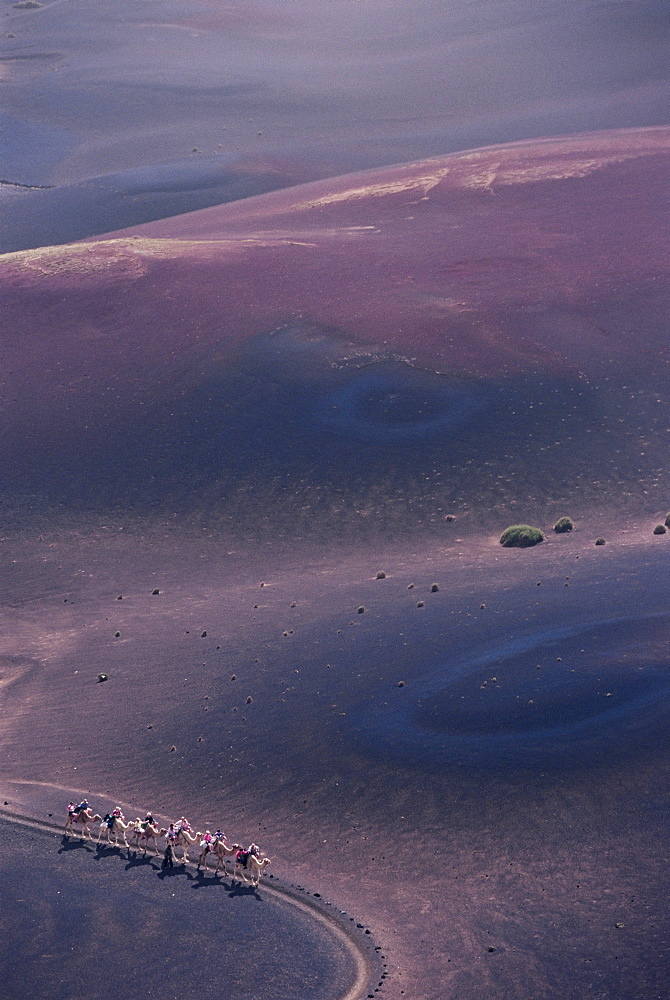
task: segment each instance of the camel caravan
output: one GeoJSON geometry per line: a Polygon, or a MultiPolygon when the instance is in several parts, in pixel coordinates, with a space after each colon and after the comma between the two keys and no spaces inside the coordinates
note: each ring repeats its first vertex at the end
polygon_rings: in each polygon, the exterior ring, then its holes
{"type": "Polygon", "coordinates": [[[225,875],[258,886],[260,879],[271,859],[263,856],[257,845],[251,844],[246,850],[238,843],[228,844],[224,833],[218,829],[214,834],[208,830],[203,833],[194,831],[185,816],[165,828],[158,827],[151,813],[147,813],[144,820],[138,818],[127,822],[119,806],[103,816],[93,811],[85,798],[80,804],[68,803],[64,836],[76,835],[83,839],[93,840],[91,824],[100,823],[97,844],[107,843],[119,847],[142,849],[146,856],[149,846],[153,845],[155,856],[159,854],[159,839],[164,837],[166,842],[163,867],[171,867],[177,858],[176,849],[181,847],[181,861],[185,864],[189,862],[189,848],[196,848],[198,852],[197,870],[209,871],[209,855],[216,857],[215,876],[221,871],[225,875]],[[232,872],[227,866],[228,861],[232,866],[232,872]]]}

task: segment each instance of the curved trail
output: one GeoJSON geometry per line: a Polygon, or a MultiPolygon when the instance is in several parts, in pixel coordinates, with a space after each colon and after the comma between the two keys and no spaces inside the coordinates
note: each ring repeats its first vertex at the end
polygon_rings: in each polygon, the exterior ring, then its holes
{"type": "MultiPolygon", "coordinates": [[[[298,890],[290,886],[264,883],[263,890],[288,901],[298,909],[315,919],[325,926],[346,949],[350,956],[354,967],[354,981],[346,992],[333,999],[336,1000],[359,1000],[370,993],[378,981],[378,974],[373,967],[373,952],[368,955],[346,926],[325,909],[325,905],[306,897],[298,896],[298,890]]],[[[63,835],[63,826],[0,809],[0,819],[10,823],[44,833],[63,835]]],[[[196,861],[187,861],[186,865],[196,867],[196,861]]]]}

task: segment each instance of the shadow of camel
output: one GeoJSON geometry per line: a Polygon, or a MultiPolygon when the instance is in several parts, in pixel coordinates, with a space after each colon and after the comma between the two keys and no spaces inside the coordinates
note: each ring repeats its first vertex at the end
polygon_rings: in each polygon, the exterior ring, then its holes
{"type": "Polygon", "coordinates": [[[123,848],[119,846],[102,844],[96,844],[96,849],[94,857],[94,860],[98,861],[112,857],[122,857],[122,852],[123,848]]]}
{"type": "Polygon", "coordinates": [[[61,845],[58,851],[59,854],[69,851],[83,849],[90,853],[94,853],[95,849],[95,845],[89,840],[82,839],[78,838],[73,840],[66,834],[64,834],[61,839],[61,845]]]}
{"type": "Polygon", "coordinates": [[[138,867],[149,867],[154,868],[158,867],[152,863],[156,860],[156,856],[143,855],[139,855],[136,853],[129,856],[127,863],[125,866],[125,870],[129,870],[138,867]]]}
{"type": "Polygon", "coordinates": [[[257,887],[249,884],[246,885],[241,883],[234,883],[232,889],[230,889],[228,893],[229,897],[252,896],[258,901],[262,901],[262,897],[258,894],[257,887]]]}

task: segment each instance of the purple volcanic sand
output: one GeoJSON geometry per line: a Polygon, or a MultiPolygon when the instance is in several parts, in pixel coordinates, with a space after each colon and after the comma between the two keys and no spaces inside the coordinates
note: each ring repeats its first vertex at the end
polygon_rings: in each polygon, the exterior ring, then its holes
{"type": "Polygon", "coordinates": [[[667,990],[668,538],[651,534],[670,506],[667,464],[668,130],[651,128],[493,148],[302,186],[90,242],[5,255],[1,291],[5,333],[2,407],[5,528],[2,538],[2,789],[10,809],[44,817],[86,791],[99,809],[120,798],[130,814],[147,808],[259,842],[273,859],[273,871],[324,895],[369,927],[390,963],[381,996],[419,998],[653,997],[667,990]],[[521,552],[497,544],[503,527],[522,520],[544,529],[547,541],[521,552]],[[561,514],[575,518],[575,531],[555,536],[551,527],[561,514]]]}
{"type": "Polygon", "coordinates": [[[326,920],[314,920],[280,894],[232,883],[230,879],[213,879],[179,864],[163,873],[160,860],[132,852],[2,822],[3,848],[3,911],[0,917],[0,953],[5,997],[47,996],[64,1000],[83,993],[95,1000],[113,994],[120,998],[136,996],[138,988],[152,996],[225,996],[233,1000],[266,995],[269,982],[271,995],[303,1000],[307,992],[317,1000],[351,995],[357,974],[351,955],[326,920]]]}

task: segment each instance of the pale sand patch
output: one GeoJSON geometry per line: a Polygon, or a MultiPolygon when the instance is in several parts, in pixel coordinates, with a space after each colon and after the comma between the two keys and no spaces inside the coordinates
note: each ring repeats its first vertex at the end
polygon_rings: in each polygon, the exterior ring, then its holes
{"type": "Polygon", "coordinates": [[[425,197],[450,171],[450,167],[443,167],[431,173],[418,176],[410,176],[393,181],[368,185],[337,192],[293,206],[298,210],[357,200],[372,197],[383,197],[409,191],[418,191],[425,197]]]}

